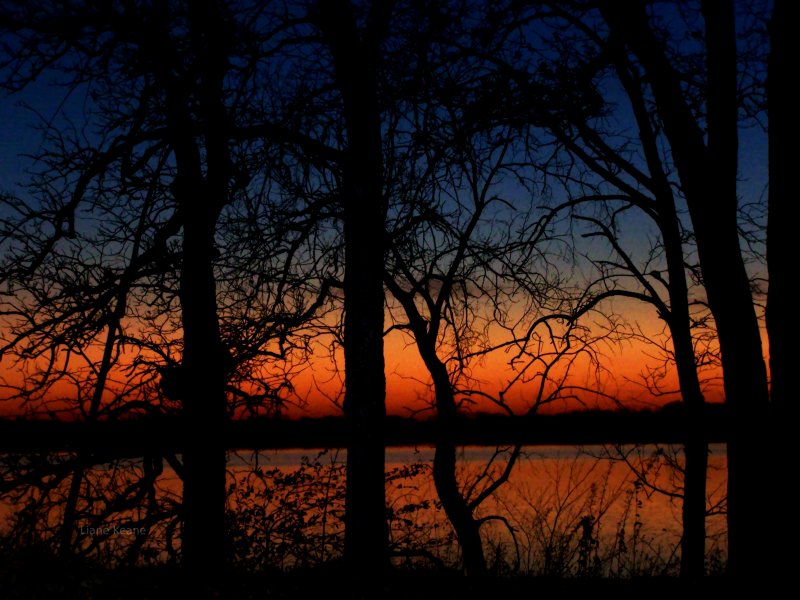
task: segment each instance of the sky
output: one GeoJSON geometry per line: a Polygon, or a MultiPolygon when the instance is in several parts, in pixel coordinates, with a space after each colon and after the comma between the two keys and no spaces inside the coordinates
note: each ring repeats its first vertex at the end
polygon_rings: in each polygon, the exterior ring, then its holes
{"type": "MultiPolygon", "coordinates": [[[[574,366],[567,384],[577,390],[567,399],[541,408],[545,412],[591,407],[613,408],[619,402],[630,408],[653,408],[678,398],[674,368],[661,372],[663,361],[659,348],[646,340],[665,343],[663,322],[659,320],[654,308],[631,301],[617,300],[613,306],[615,312],[626,317],[629,334],[623,342],[603,344],[598,363],[580,359],[574,366]],[[646,386],[655,374],[659,376],[660,389],[667,392],[659,396],[646,386]],[[594,394],[577,388],[597,389],[603,394],[594,394]]],[[[63,90],[45,82],[33,85],[21,94],[0,96],[0,191],[24,195],[22,187],[32,163],[26,157],[41,148],[42,138],[35,125],[52,116],[63,90]]],[[[387,387],[387,406],[390,413],[402,415],[419,414],[428,405],[432,395],[428,376],[416,350],[408,337],[401,332],[392,332],[385,339],[387,387]]],[[[341,360],[335,364],[321,352],[304,367],[293,381],[295,389],[292,399],[297,403],[286,410],[291,416],[338,414],[339,409],[333,402],[341,388],[341,378],[335,371],[341,360]]],[[[740,197],[743,205],[763,198],[767,178],[765,133],[756,126],[741,130],[740,147],[740,197]]],[[[473,386],[494,397],[519,373],[509,366],[508,353],[497,352],[472,367],[473,386]]],[[[537,379],[513,386],[506,396],[510,407],[519,413],[529,409],[537,388],[537,379]]],[[[642,251],[647,238],[647,226],[635,218],[625,224],[627,240],[642,251]]],[[[718,370],[710,368],[704,372],[707,400],[720,401],[721,395],[718,370]]],[[[10,383],[20,380],[18,371],[5,357],[0,363],[0,376],[10,383]]],[[[468,408],[472,412],[501,410],[490,402],[474,399],[468,408]]],[[[80,110],[80,99],[74,97],[60,107],[67,113],[80,110]]],[[[0,414],[12,414],[19,408],[9,404],[0,404],[0,414]]],[[[52,390],[53,395],[70,395],[67,385],[64,390],[52,390]]],[[[590,324],[590,329],[601,331],[603,323],[590,324]]]]}

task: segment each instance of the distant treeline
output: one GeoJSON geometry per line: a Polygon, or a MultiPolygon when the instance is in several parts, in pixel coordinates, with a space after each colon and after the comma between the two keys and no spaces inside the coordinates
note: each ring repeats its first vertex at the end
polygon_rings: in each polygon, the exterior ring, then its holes
{"type": "MultiPolygon", "coordinates": [[[[480,414],[459,419],[454,435],[461,445],[523,444],[528,445],[556,445],[620,443],[681,443],[685,412],[682,404],[670,404],[657,411],[590,410],[512,418],[504,415],[480,414]]],[[[182,451],[186,432],[179,418],[101,422],[92,424],[37,420],[0,420],[0,451],[13,452],[88,450],[94,452],[108,452],[110,457],[136,456],[155,451],[182,451]]],[[[347,447],[348,426],[342,417],[322,418],[233,420],[225,428],[225,443],[228,449],[258,449],[347,447]]],[[[386,419],[386,446],[424,445],[436,443],[436,420],[418,420],[394,416],[386,419]]],[[[726,442],[726,414],[724,405],[707,404],[704,428],[708,442],[726,442]]]]}

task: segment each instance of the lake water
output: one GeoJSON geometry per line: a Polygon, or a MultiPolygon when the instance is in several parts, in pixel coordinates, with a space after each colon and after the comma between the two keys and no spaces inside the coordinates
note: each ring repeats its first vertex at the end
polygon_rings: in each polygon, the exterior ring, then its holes
{"type": "MultiPolygon", "coordinates": [[[[483,519],[482,534],[487,561],[498,571],[561,575],[588,573],[618,576],[675,572],[679,561],[681,469],[682,459],[679,446],[553,446],[524,448],[506,482],[474,510],[476,518],[483,519]]],[[[340,555],[343,541],[344,480],[345,450],[231,451],[228,462],[228,499],[229,531],[236,560],[245,568],[256,569],[317,564],[340,555]]],[[[167,460],[119,460],[83,471],[75,512],[74,551],[94,559],[110,562],[165,562],[178,559],[181,480],[167,460]]],[[[398,563],[432,563],[456,566],[459,560],[457,542],[437,499],[431,473],[432,447],[387,448],[387,505],[392,547],[398,563]]],[[[25,543],[56,544],[72,484],[71,455],[61,454],[21,457],[3,456],[2,530],[25,543]],[[28,482],[23,486],[10,485],[13,480],[28,482]]],[[[724,445],[712,445],[709,463],[708,489],[707,552],[710,568],[723,562],[726,537],[724,506],[726,471],[724,445]]],[[[472,500],[502,474],[509,459],[509,448],[465,447],[459,450],[459,479],[463,495],[472,500]]]]}

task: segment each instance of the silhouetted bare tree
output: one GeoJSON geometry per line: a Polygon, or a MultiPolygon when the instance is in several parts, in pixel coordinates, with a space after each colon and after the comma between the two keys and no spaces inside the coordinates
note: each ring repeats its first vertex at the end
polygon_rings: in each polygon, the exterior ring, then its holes
{"type": "Polygon", "coordinates": [[[729,530],[729,564],[732,572],[744,577],[762,570],[764,554],[758,551],[761,527],[754,515],[762,511],[764,482],[763,456],[753,447],[762,448],[768,395],[766,374],[757,318],[739,243],[737,188],[738,127],[736,27],[733,2],[702,2],[706,62],[702,68],[706,79],[702,114],[697,114],[683,90],[682,76],[671,60],[653,27],[645,2],[623,8],[613,3],[602,5],[602,13],[612,33],[638,60],[649,79],[656,109],[661,120],[691,217],[704,284],[715,321],[721,349],[726,399],[731,411],[731,431],[728,446],[729,482],[728,512],[729,530]]]}
{"type": "MultiPolygon", "coordinates": [[[[173,461],[184,481],[182,551],[186,565],[205,582],[224,565],[225,450],[223,433],[230,410],[228,393],[257,405],[280,398],[280,390],[265,385],[265,373],[249,383],[246,370],[261,368],[264,358],[283,362],[301,342],[287,341],[287,332],[314,314],[325,301],[327,287],[294,272],[297,255],[308,259],[305,232],[282,239],[275,227],[252,233],[273,197],[251,184],[255,167],[263,164],[251,142],[264,138],[264,127],[252,128],[260,98],[246,94],[255,72],[247,55],[260,40],[242,25],[252,14],[236,14],[214,2],[167,6],[88,7],[79,3],[41,10],[22,2],[3,9],[3,26],[18,36],[7,48],[6,85],[11,90],[23,89],[42,73],[65,80],[69,92],[86,96],[88,136],[53,134],[39,160],[43,168],[33,187],[34,199],[6,203],[17,214],[4,222],[4,241],[8,250],[2,277],[15,330],[4,350],[15,350],[23,360],[52,353],[52,368],[41,376],[39,390],[60,377],[76,377],[65,364],[64,352],[80,354],[97,374],[90,402],[77,405],[90,420],[134,410],[152,411],[149,399],[162,393],[165,403],[180,401],[186,445],[182,464],[173,461]],[[129,369],[128,388],[115,389],[116,399],[104,407],[105,382],[125,343],[143,352],[120,368],[129,369]],[[85,353],[104,329],[108,330],[99,368],[85,353]],[[152,384],[156,371],[160,374],[160,390],[151,385],[150,396],[142,396],[142,382],[152,384]],[[218,281],[233,269],[235,278],[218,281]]],[[[65,520],[63,548],[68,546],[83,465],[79,456],[65,520]]],[[[28,397],[38,389],[23,388],[28,397]]]]}
{"type": "MultiPolygon", "coordinates": [[[[460,404],[478,396],[514,415],[511,390],[526,389],[529,412],[567,393],[567,372],[617,331],[597,336],[584,323],[614,295],[647,302],[667,324],[683,400],[687,404],[682,574],[696,578],[703,573],[706,456],[696,328],[709,319],[694,312],[695,290],[705,290],[721,351],[726,397],[732,412],[730,500],[731,566],[736,573],[763,567],[758,520],[765,472],[750,445],[766,441],[767,382],[751,286],[740,246],[736,177],[740,92],[737,88],[737,23],[732,2],[679,3],[666,23],[657,2],[404,2],[329,0],[242,3],[194,2],[102,4],[6,2],[1,10],[4,87],[15,92],[49,77],[65,85],[64,106],[76,115],[48,128],[33,185],[18,198],[2,198],[3,353],[29,369],[14,391],[30,406],[72,411],[90,422],[133,414],[182,413],[187,445],[183,461],[167,457],[185,481],[182,555],[202,580],[224,562],[225,452],[221,442],[225,421],[236,411],[259,414],[291,393],[292,355],[310,351],[313,336],[324,330],[345,357],[344,413],[349,426],[345,557],[353,573],[374,572],[388,565],[383,436],[386,389],[383,352],[388,287],[391,330],[409,333],[431,376],[439,425],[433,480],[458,537],[468,573],[485,572],[479,506],[509,476],[520,446],[494,479],[488,469],[470,486],[459,481],[455,432],[460,404]],[[507,351],[511,380],[495,394],[471,379],[470,364],[507,351]],[[648,248],[626,242],[624,221],[631,216],[657,238],[648,248]],[[52,401],[57,384],[69,381],[78,396],[61,404],[52,401]],[[596,278],[569,279],[573,265],[595,268],[596,278]],[[553,237],[557,225],[573,227],[573,246],[553,237]]],[[[786,422],[788,343],[788,220],[777,197],[786,195],[788,164],[776,148],[786,143],[786,37],[778,1],[772,19],[770,77],[769,332],[775,412],[786,422]]],[[[65,466],[40,465],[67,487],[60,548],[72,548],[88,467],[99,458],[83,453],[65,466]]],[[[150,494],[163,460],[150,461],[135,494],[150,494]]],[[[28,469],[12,464],[17,481],[32,480],[28,469]]]]}
{"type": "MultiPolygon", "coordinates": [[[[665,20],[655,4],[641,1],[629,6],[610,2],[601,4],[579,3],[572,5],[525,6],[500,35],[504,40],[519,22],[527,26],[530,42],[559,53],[558,62],[540,61],[531,80],[558,84],[554,86],[531,85],[524,77],[512,81],[509,92],[530,84],[526,105],[534,108],[533,98],[550,99],[555,111],[530,115],[531,121],[556,132],[558,141],[594,173],[621,192],[620,206],[637,206],[656,223],[662,237],[667,282],[655,271],[637,272],[623,261],[620,266],[647,288],[666,286],[670,312],[659,311],[670,325],[682,391],[691,413],[698,416],[702,403],[690,331],[693,320],[686,306],[683,228],[696,240],[702,282],[719,337],[727,401],[733,414],[730,448],[730,514],[732,568],[761,560],[747,550],[757,548],[758,523],[751,516],[758,512],[764,473],[761,456],[744,448],[763,437],[766,402],[766,377],[750,281],[740,248],[736,191],[738,110],[744,94],[737,86],[737,43],[733,3],[683,4],[665,20]],[[623,126],[636,127],[641,154],[631,151],[628,135],[607,128],[613,113],[603,109],[604,96],[613,104],[623,95],[631,108],[631,121],[623,126]],[[614,65],[618,81],[600,95],[595,83],[604,79],[606,65],[614,65]],[[685,200],[692,226],[683,225],[677,206],[685,200]],[[682,45],[680,41],[692,36],[705,41],[703,47],[682,45]],[[594,107],[594,113],[581,113],[581,106],[594,107]],[[573,36],[560,23],[576,28],[573,36]],[[643,202],[642,192],[654,202],[643,202]]],[[[684,564],[687,575],[702,573],[702,516],[705,450],[695,417],[687,430],[687,453],[695,457],[687,473],[687,507],[694,526],[687,525],[684,564]]],[[[582,181],[571,160],[554,168],[574,188],[582,181]]],[[[510,52],[503,68],[512,73],[527,57],[510,52]]],[[[601,185],[591,193],[598,200],[609,200],[601,185]]],[[[617,232],[600,228],[598,233],[610,240],[617,232]]]]}
{"type": "MultiPolygon", "coordinates": [[[[566,377],[574,363],[588,354],[587,345],[597,341],[580,322],[599,302],[578,289],[570,292],[563,288],[570,262],[557,255],[563,241],[554,234],[556,217],[547,207],[533,207],[530,198],[538,193],[542,155],[522,116],[505,111],[503,80],[480,55],[486,48],[462,47],[476,31],[463,29],[455,8],[440,11],[439,22],[447,23],[429,43],[420,46],[412,63],[421,66],[409,87],[416,91],[389,120],[395,125],[393,151],[386,160],[393,175],[390,202],[391,219],[386,284],[401,310],[391,310],[394,322],[390,329],[409,333],[431,377],[437,426],[433,474],[437,492],[458,539],[466,573],[479,576],[488,569],[481,536],[481,525],[498,518],[514,533],[507,521],[496,515],[480,515],[480,506],[506,482],[516,463],[521,446],[513,446],[504,465],[498,470],[500,451],[474,481],[462,481],[457,459],[459,409],[471,399],[489,400],[511,416],[521,409],[508,400],[511,395],[524,396],[522,414],[533,415],[542,405],[569,394],[566,377]],[[494,391],[469,375],[473,363],[494,358],[509,352],[509,382],[494,391]]],[[[467,14],[474,28],[482,22],[481,15],[467,14]]]]}

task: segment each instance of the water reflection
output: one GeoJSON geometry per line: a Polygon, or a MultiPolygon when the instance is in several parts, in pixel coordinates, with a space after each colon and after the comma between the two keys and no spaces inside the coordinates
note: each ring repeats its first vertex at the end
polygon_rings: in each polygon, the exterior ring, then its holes
{"type": "MultiPolygon", "coordinates": [[[[637,574],[676,573],[679,562],[682,462],[679,446],[525,447],[508,481],[477,510],[487,558],[496,571],[568,576],[573,575],[633,576],[637,574]]],[[[180,456],[152,456],[91,465],[91,457],[62,453],[2,457],[3,484],[0,511],[4,544],[75,554],[110,564],[148,564],[178,561],[180,551],[180,456]]],[[[239,451],[229,453],[227,516],[232,558],[242,568],[256,570],[317,565],[342,555],[346,451],[307,450],[239,451]]],[[[458,546],[435,493],[431,472],[433,449],[429,447],[387,448],[387,512],[395,563],[458,566],[458,546]]],[[[707,555],[710,568],[723,563],[726,530],[724,518],[725,460],[724,445],[715,445],[710,456],[707,555]]],[[[474,496],[503,473],[510,448],[462,447],[458,477],[465,497],[474,496]]]]}

